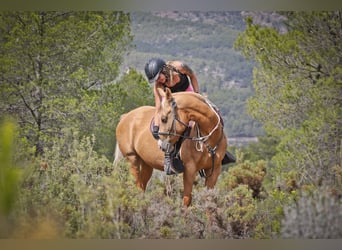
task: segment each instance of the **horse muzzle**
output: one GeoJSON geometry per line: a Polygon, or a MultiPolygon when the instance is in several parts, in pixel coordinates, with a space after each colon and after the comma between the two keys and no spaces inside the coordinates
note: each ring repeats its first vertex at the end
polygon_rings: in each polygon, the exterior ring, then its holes
{"type": "Polygon", "coordinates": [[[159,140],[158,143],[159,146],[162,151],[167,152],[168,152],[168,153],[173,151],[174,149],[174,145],[170,142],[170,138],[168,137],[164,140],[159,140]]]}

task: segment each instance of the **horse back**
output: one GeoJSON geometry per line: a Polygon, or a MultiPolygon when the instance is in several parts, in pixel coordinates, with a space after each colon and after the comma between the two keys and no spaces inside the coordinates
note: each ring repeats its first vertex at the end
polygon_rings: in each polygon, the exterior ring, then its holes
{"type": "Polygon", "coordinates": [[[131,111],[123,115],[122,116],[117,126],[116,131],[116,136],[118,145],[123,156],[126,157],[130,155],[134,155],[138,156],[147,163],[151,163],[156,161],[156,155],[159,155],[160,151],[157,145],[157,141],[153,137],[150,131],[150,124],[155,112],[155,107],[149,106],[142,106],[131,111]]]}

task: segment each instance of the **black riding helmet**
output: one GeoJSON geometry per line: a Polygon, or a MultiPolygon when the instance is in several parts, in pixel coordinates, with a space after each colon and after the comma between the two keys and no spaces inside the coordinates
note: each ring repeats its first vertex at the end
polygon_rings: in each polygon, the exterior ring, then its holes
{"type": "Polygon", "coordinates": [[[166,63],[163,59],[157,58],[152,58],[146,63],[145,68],[145,73],[147,77],[149,82],[152,83],[159,77],[159,75],[166,63]]]}

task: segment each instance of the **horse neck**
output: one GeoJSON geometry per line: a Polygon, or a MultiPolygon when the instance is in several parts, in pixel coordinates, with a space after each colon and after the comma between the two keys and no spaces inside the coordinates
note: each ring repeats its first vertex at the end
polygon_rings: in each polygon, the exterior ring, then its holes
{"type": "MultiPolygon", "coordinates": [[[[220,122],[220,118],[218,114],[214,111],[212,107],[210,107],[203,97],[193,94],[189,94],[179,99],[181,100],[176,100],[178,108],[185,111],[188,115],[188,119],[196,122],[199,126],[203,134],[205,135],[209,134],[212,130],[214,130],[217,125],[221,126],[220,122]]],[[[218,127],[217,130],[221,130],[218,127]]]]}

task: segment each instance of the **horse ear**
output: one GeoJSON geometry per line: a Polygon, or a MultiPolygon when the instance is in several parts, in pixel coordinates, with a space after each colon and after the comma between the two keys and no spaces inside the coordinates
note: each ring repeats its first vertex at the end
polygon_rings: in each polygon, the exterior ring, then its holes
{"type": "Polygon", "coordinates": [[[165,95],[166,95],[164,90],[161,88],[157,88],[157,90],[160,96],[165,97],[165,95]]]}
{"type": "Polygon", "coordinates": [[[171,91],[169,88],[166,88],[165,92],[166,100],[171,101],[172,100],[172,96],[171,91]]]}
{"type": "Polygon", "coordinates": [[[157,90],[160,95],[160,96],[165,97],[166,97],[167,102],[168,101],[171,101],[172,99],[172,94],[170,89],[169,88],[165,88],[165,90],[161,89],[162,88],[157,88],[157,90]]]}

